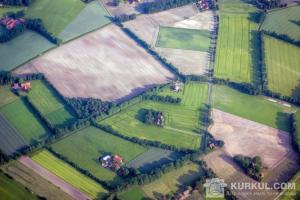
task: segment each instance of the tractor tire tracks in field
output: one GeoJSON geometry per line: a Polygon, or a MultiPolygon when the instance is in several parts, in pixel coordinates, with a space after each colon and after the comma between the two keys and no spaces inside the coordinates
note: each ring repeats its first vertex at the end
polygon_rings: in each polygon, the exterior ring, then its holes
{"type": "Polygon", "coordinates": [[[31,169],[44,178],[55,185],[75,199],[78,200],[85,200],[90,199],[89,197],[61,179],[44,168],[39,165],[30,158],[26,156],[23,156],[19,158],[19,161],[27,167],[31,169]]]}

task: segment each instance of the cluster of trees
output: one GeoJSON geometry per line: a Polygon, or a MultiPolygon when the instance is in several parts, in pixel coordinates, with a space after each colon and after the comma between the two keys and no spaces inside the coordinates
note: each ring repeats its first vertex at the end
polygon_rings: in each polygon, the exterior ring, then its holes
{"type": "Polygon", "coordinates": [[[258,181],[261,181],[262,177],[262,173],[261,175],[262,169],[262,162],[260,157],[258,156],[256,156],[252,158],[247,156],[237,155],[232,159],[245,171],[245,173],[254,179],[258,181]]]}
{"type": "Polygon", "coordinates": [[[136,19],[136,14],[134,13],[132,14],[124,14],[116,15],[115,18],[114,16],[112,20],[117,23],[120,23],[136,19]]]}
{"type": "Polygon", "coordinates": [[[34,80],[40,80],[44,79],[44,78],[43,74],[39,73],[35,74],[27,74],[23,75],[20,77],[15,76],[10,73],[12,72],[0,71],[0,85],[5,85],[9,84],[16,83],[20,82],[20,78],[21,79],[25,81],[34,80]]]}
{"type": "Polygon", "coordinates": [[[60,40],[51,33],[47,31],[47,30],[43,24],[43,21],[40,19],[26,19],[26,28],[30,30],[32,30],[38,33],[44,37],[51,42],[55,44],[59,44],[60,42],[60,40]]]}
{"type": "Polygon", "coordinates": [[[14,6],[30,6],[32,4],[32,0],[0,0],[0,4],[14,6]]]}
{"type": "Polygon", "coordinates": [[[245,93],[251,95],[257,95],[261,93],[261,89],[257,86],[251,83],[239,83],[233,82],[228,79],[226,79],[214,78],[213,82],[216,84],[219,84],[226,85],[243,93],[245,93]]]}
{"type": "Polygon", "coordinates": [[[186,5],[192,3],[194,3],[198,0],[159,0],[157,1],[146,1],[142,3],[139,4],[138,9],[140,9],[142,13],[147,13],[145,14],[157,12],[161,11],[178,7],[186,5]]]}
{"type": "Polygon", "coordinates": [[[177,104],[181,103],[181,98],[177,97],[175,98],[171,96],[167,95],[168,96],[152,95],[146,95],[145,94],[144,99],[147,100],[157,101],[165,103],[177,104]]]}
{"type": "MultiPolygon", "coordinates": [[[[3,43],[11,40],[20,35],[26,30],[26,26],[25,23],[19,23],[15,25],[13,29],[9,30],[4,25],[0,25],[0,29],[2,29],[0,36],[0,43],[3,43]]],[[[17,20],[19,18],[24,17],[24,12],[22,11],[18,11],[20,12],[12,13],[7,13],[5,16],[12,18],[17,20]]]]}
{"type": "Polygon", "coordinates": [[[296,115],[294,112],[292,115],[291,113],[292,129],[292,137],[293,141],[292,141],[295,148],[299,153],[300,151],[300,130],[297,129],[297,123],[299,123],[299,121],[297,121],[296,115]]]}
{"type": "Polygon", "coordinates": [[[4,163],[8,162],[9,159],[8,156],[5,155],[1,150],[0,148],[0,165],[4,164],[4,163]]]}
{"type": "Polygon", "coordinates": [[[82,118],[96,117],[110,114],[110,110],[116,105],[110,102],[103,101],[99,99],[89,98],[64,98],[67,103],[71,106],[76,113],[79,118],[84,119],[82,118]]]}
{"type": "Polygon", "coordinates": [[[143,113],[142,120],[145,124],[158,126],[159,127],[163,127],[164,125],[164,116],[162,112],[161,111],[157,111],[150,109],[143,109],[143,113]]]}
{"type": "Polygon", "coordinates": [[[257,6],[258,8],[263,9],[271,9],[279,7],[285,7],[287,6],[286,2],[285,4],[281,4],[281,1],[279,0],[250,0],[250,4],[251,3],[257,6]]]}
{"type": "Polygon", "coordinates": [[[152,141],[144,139],[140,139],[135,137],[129,137],[122,134],[115,130],[110,126],[109,125],[105,125],[99,124],[94,121],[92,121],[92,125],[100,129],[113,135],[140,145],[145,146],[149,146],[156,147],[173,151],[185,153],[194,153],[195,151],[188,149],[183,148],[179,148],[173,145],[164,144],[158,141],[152,141]]]}

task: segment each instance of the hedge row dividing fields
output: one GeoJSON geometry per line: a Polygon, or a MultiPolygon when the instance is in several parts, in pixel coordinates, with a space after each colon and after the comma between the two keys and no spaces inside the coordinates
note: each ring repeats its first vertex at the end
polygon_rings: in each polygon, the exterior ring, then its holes
{"type": "Polygon", "coordinates": [[[236,82],[251,82],[253,74],[253,68],[252,64],[253,62],[251,54],[251,41],[253,38],[252,31],[257,30],[258,25],[248,20],[248,15],[234,14],[220,14],[219,34],[218,39],[217,52],[217,57],[215,65],[215,76],[218,78],[229,79],[236,82]]]}
{"type": "Polygon", "coordinates": [[[300,98],[300,48],[296,46],[282,41],[268,36],[264,36],[264,47],[265,61],[267,76],[267,88],[273,92],[279,93],[286,96],[290,96],[294,98],[300,98]]]}

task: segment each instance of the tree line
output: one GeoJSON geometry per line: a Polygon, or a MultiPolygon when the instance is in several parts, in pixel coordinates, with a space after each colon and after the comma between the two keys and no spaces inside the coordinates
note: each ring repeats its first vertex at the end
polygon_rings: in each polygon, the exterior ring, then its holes
{"type": "Polygon", "coordinates": [[[0,4],[12,6],[29,6],[31,5],[33,1],[31,0],[0,0],[0,4]]]}
{"type": "Polygon", "coordinates": [[[186,5],[192,3],[194,3],[198,0],[160,0],[156,1],[145,1],[141,3],[138,5],[138,9],[143,13],[145,13],[147,14],[161,11],[178,7],[186,5]]]}
{"type": "Polygon", "coordinates": [[[300,152],[300,130],[298,129],[297,128],[297,123],[299,124],[300,122],[296,120],[298,119],[297,118],[296,113],[292,113],[294,114],[291,114],[292,130],[292,142],[295,149],[299,152],[300,152]]]}
{"type": "Polygon", "coordinates": [[[180,104],[181,102],[181,98],[177,97],[175,98],[169,95],[165,96],[158,95],[152,94],[154,95],[146,95],[144,96],[144,100],[148,100],[161,102],[165,103],[176,104],[180,104]]]}

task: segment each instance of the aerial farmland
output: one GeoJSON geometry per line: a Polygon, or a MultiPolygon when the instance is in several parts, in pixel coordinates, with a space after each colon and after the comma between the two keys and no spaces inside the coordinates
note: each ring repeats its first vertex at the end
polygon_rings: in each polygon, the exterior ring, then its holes
{"type": "Polygon", "coordinates": [[[0,200],[42,199],[57,200],[205,200],[219,199],[234,200],[290,200],[299,198],[300,148],[300,3],[292,0],[258,0],[252,1],[230,0],[14,0],[0,0],[0,200]]]}

